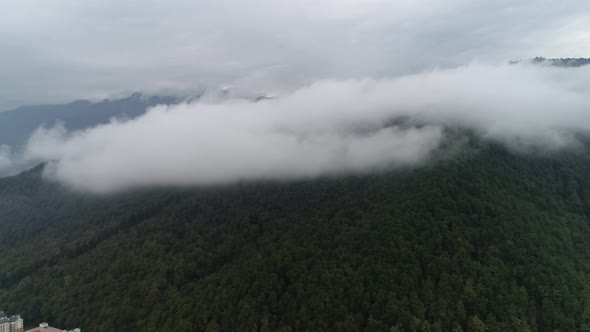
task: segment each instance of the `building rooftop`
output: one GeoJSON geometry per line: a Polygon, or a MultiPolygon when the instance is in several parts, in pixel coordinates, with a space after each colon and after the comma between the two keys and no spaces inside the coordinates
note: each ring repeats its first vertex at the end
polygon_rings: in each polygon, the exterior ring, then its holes
{"type": "Polygon", "coordinates": [[[65,332],[63,331],[70,332],[80,332],[80,329],[77,329],[67,330],[55,328],[48,325],[45,323],[43,323],[39,326],[26,331],[24,332],[65,332]]]}
{"type": "Polygon", "coordinates": [[[19,316],[21,315],[14,315],[10,317],[5,317],[7,316],[3,313],[2,312],[3,316],[0,315],[0,324],[7,323],[11,323],[15,322],[22,317],[19,316]]]}
{"type": "Polygon", "coordinates": [[[49,327],[42,327],[44,328],[38,327],[28,330],[25,332],[61,332],[64,330],[60,329],[56,329],[55,327],[47,326],[49,327]]]}
{"type": "Polygon", "coordinates": [[[63,330],[48,326],[49,327],[44,328],[38,327],[25,331],[27,332],[62,332],[63,330]]]}

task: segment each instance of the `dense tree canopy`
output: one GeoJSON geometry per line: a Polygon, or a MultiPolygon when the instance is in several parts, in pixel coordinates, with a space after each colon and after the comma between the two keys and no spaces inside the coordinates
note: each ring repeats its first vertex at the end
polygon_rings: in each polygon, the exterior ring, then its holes
{"type": "Polygon", "coordinates": [[[214,188],[186,189],[156,189],[106,196],[73,193],[41,180],[39,168],[0,181],[0,303],[6,311],[21,313],[27,326],[46,320],[57,326],[80,327],[88,331],[323,331],[590,331],[590,153],[584,149],[549,155],[513,154],[493,146],[479,147],[413,170],[285,183],[253,183],[214,188]]]}

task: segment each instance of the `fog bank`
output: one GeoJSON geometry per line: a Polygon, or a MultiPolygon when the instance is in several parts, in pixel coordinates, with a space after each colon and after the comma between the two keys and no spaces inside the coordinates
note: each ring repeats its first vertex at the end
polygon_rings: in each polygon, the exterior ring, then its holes
{"type": "Polygon", "coordinates": [[[529,148],[555,150],[575,143],[574,133],[590,130],[590,70],[584,67],[575,69],[511,65],[497,66],[474,64],[454,69],[440,70],[381,80],[323,80],[271,99],[254,102],[245,100],[203,101],[171,106],[157,106],[145,115],[133,120],[114,120],[109,124],[82,131],[68,132],[61,126],[39,129],[31,137],[22,158],[28,160],[51,160],[45,171],[46,176],[79,190],[105,192],[155,185],[211,185],[254,180],[293,179],[415,165],[428,159],[444,139],[444,128],[450,126],[468,129],[486,139],[503,143],[514,149],[525,151],[529,148]]]}

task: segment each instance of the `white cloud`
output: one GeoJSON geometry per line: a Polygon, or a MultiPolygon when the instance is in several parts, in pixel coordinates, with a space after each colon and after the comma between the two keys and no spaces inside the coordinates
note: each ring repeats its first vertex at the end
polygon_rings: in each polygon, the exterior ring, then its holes
{"type": "Polygon", "coordinates": [[[174,0],[55,0],[40,6],[37,0],[0,0],[3,10],[0,14],[0,110],[24,104],[104,97],[129,91],[177,93],[230,84],[237,94],[274,93],[281,97],[254,104],[243,100],[211,101],[156,108],[143,117],[71,133],[60,127],[37,130],[22,155],[0,147],[0,168],[36,160],[52,160],[51,174],[55,178],[81,190],[106,191],[150,185],[223,183],[243,180],[297,178],[415,164],[426,159],[441,142],[445,126],[459,126],[518,149],[565,147],[575,141],[574,133],[589,129],[589,68],[569,69],[520,66],[488,65],[537,56],[585,56],[590,4],[582,1],[482,0],[338,0],[318,1],[234,0],[204,1],[174,0]],[[415,121],[397,127],[388,125],[401,116],[415,121]]]}
{"type": "Polygon", "coordinates": [[[11,148],[8,146],[4,145],[0,145],[0,170],[12,168],[14,164],[11,148]]]}
{"type": "Polygon", "coordinates": [[[30,139],[25,156],[29,159],[53,160],[47,175],[77,189],[102,192],[154,185],[192,185],[215,184],[266,179],[292,179],[411,165],[427,160],[443,139],[443,129],[447,126],[466,128],[485,138],[501,142],[518,149],[537,148],[558,149],[574,142],[573,133],[590,131],[589,68],[571,69],[521,65],[491,66],[474,64],[456,69],[439,70],[389,79],[343,80],[320,81],[277,98],[256,103],[240,100],[229,100],[216,103],[202,102],[165,107],[156,107],[143,116],[133,120],[114,122],[84,131],[69,133],[61,127],[38,130],[30,139]],[[397,126],[391,121],[409,117],[410,122],[397,126]]]}

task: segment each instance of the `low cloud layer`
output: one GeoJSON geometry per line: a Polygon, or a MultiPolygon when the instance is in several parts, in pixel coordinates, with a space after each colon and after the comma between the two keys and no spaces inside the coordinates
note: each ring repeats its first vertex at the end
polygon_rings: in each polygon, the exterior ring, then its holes
{"type": "Polygon", "coordinates": [[[38,129],[32,136],[23,155],[24,160],[50,160],[46,175],[76,189],[97,192],[109,192],[131,188],[156,185],[207,185],[266,179],[293,179],[413,165],[427,160],[444,140],[444,129],[449,126],[469,129],[484,138],[504,143],[514,149],[525,150],[530,148],[559,149],[575,143],[574,133],[590,130],[590,71],[586,68],[571,69],[517,65],[494,66],[474,64],[456,69],[435,71],[389,79],[371,80],[320,81],[270,100],[255,102],[240,100],[227,100],[219,102],[198,102],[151,109],[146,115],[133,120],[114,120],[109,124],[78,132],[66,132],[62,126],[38,129]]]}
{"type": "Polygon", "coordinates": [[[14,159],[12,155],[12,152],[10,147],[6,145],[0,145],[0,170],[12,168],[14,163],[14,159]]]}

